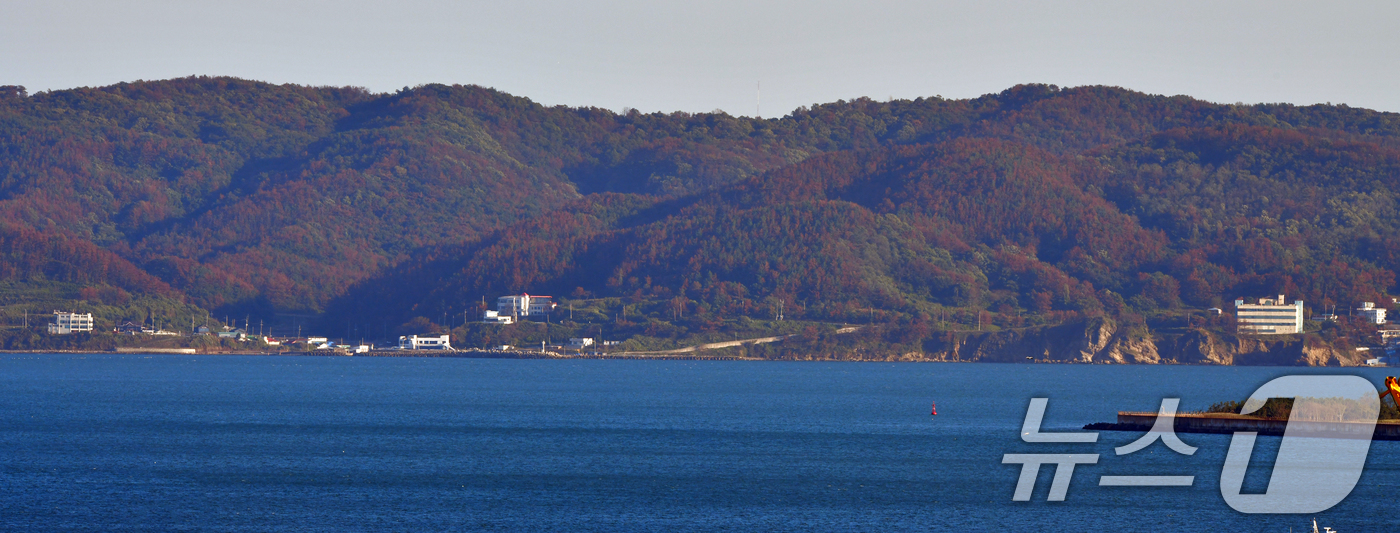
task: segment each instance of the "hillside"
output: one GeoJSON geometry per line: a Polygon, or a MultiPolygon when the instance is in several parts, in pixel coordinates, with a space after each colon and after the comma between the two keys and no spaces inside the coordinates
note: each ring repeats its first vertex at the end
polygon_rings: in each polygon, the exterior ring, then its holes
{"type": "Polygon", "coordinates": [[[280,86],[227,78],[188,78],[29,94],[14,86],[0,92],[0,202],[6,251],[0,274],[19,288],[53,286],[184,302],[186,315],[320,316],[324,329],[385,332],[416,319],[417,327],[458,327],[462,336],[485,334],[460,326],[484,298],[520,291],[557,294],[632,334],[676,338],[729,331],[738,317],[815,321],[917,324],[915,331],[1053,325],[1102,315],[1143,326],[1247,296],[1288,293],[1317,306],[1381,300],[1395,288],[1400,115],[1337,106],[1225,105],[1105,87],[1020,86],[976,99],[857,100],[803,107],[780,119],[549,107],[487,88],[429,85],[381,95],[354,88],[280,86]]]}
{"type": "MultiPolygon", "coordinates": [[[[503,229],[492,236],[415,259],[351,291],[337,307],[349,315],[390,312],[402,318],[463,309],[483,297],[523,291],[583,296],[617,296],[704,317],[765,316],[781,301],[788,317],[856,323],[877,309],[881,316],[938,322],[943,328],[975,325],[982,310],[992,325],[1014,327],[1108,314],[1140,323],[1150,316],[1225,305],[1234,295],[1267,294],[1279,290],[1313,301],[1339,301],[1341,297],[1379,300],[1395,283],[1384,242],[1394,224],[1349,225],[1338,219],[1295,222],[1280,232],[1267,212],[1213,221],[1211,236],[1178,228],[1171,220],[1133,216],[1144,197],[1162,206],[1162,190],[1127,198],[1126,191],[1148,189],[1139,167],[1103,167],[1104,158],[1066,157],[1008,141],[960,139],[937,144],[830,153],[707,193],[675,199],[593,195],[555,213],[503,229]],[[1356,237],[1357,231],[1371,231],[1374,247],[1356,237]]],[[[1349,190],[1306,175],[1295,183],[1270,180],[1271,186],[1301,188],[1287,201],[1300,205],[1304,197],[1332,198],[1321,205],[1340,210],[1349,190]]],[[[1236,196],[1261,199],[1271,190],[1254,183],[1236,196]]],[[[1187,209],[1199,196],[1183,196],[1177,203],[1187,209]]]]}

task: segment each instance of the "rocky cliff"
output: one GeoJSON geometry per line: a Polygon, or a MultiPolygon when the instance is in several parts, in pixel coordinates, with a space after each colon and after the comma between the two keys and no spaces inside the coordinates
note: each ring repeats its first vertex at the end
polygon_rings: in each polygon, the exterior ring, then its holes
{"type": "Polygon", "coordinates": [[[1170,356],[1171,362],[1184,363],[1234,365],[1353,366],[1363,364],[1368,355],[1350,348],[1334,346],[1315,335],[1287,335],[1271,336],[1219,334],[1203,330],[1194,329],[1180,335],[1156,340],[1170,356]]]}
{"type": "Polygon", "coordinates": [[[1316,335],[1290,335],[1268,336],[1226,334],[1196,328],[1167,334],[1141,329],[1123,328],[1110,319],[1096,318],[1078,323],[991,332],[961,332],[950,335],[947,340],[926,342],[923,352],[896,354],[854,353],[846,359],[923,361],[998,362],[1034,362],[1140,364],[1276,365],[1281,366],[1353,366],[1363,364],[1368,355],[1350,348],[1334,346],[1316,335]]]}
{"type": "Polygon", "coordinates": [[[941,346],[928,346],[930,359],[949,361],[1114,363],[1160,363],[1162,359],[1155,344],[1150,337],[1135,335],[1121,329],[1111,320],[1099,318],[1080,323],[1010,330],[988,333],[969,333],[957,335],[941,346]]]}

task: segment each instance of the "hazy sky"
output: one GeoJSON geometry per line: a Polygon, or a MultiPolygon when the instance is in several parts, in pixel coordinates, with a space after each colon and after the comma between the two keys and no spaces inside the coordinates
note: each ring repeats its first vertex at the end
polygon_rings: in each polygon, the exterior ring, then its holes
{"type": "Polygon", "coordinates": [[[782,116],[798,106],[852,98],[974,97],[1030,81],[1070,86],[1104,83],[1156,94],[1183,94],[1218,102],[1330,102],[1400,112],[1400,2],[1166,1],[1049,2],[935,1],[748,1],[678,2],[626,0],[582,1],[311,1],[0,0],[0,84],[26,85],[30,92],[194,75],[225,75],[279,83],[362,86],[380,92],[431,82],[486,85],[543,103],[652,111],[708,111],[718,108],[734,114],[754,115],[760,82],[763,116],[782,116]]]}

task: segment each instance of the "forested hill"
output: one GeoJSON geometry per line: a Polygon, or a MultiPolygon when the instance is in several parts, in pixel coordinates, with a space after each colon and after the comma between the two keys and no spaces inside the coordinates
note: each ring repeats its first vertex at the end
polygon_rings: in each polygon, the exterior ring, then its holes
{"type": "Polygon", "coordinates": [[[223,314],[328,313],[328,324],[393,322],[464,313],[484,297],[519,291],[551,292],[578,298],[621,297],[655,316],[711,323],[739,316],[767,316],[779,302],[790,317],[842,321],[861,314],[955,326],[983,316],[1004,327],[1104,314],[1133,317],[1218,305],[1243,295],[1286,294],[1345,305],[1395,292],[1400,115],[1337,106],[1225,105],[1104,87],[1019,86],[977,99],[855,100],[803,107],[780,119],[550,107],[483,87],[427,85],[388,94],[202,77],[29,94],[19,87],[0,87],[0,273],[12,288],[58,284],[65,290],[158,297],[223,314]]]}

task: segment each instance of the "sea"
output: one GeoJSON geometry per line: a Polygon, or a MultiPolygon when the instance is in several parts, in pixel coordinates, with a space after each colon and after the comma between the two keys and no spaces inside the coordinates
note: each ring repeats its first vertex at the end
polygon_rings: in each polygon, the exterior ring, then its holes
{"type": "MultiPolygon", "coordinates": [[[[1311,514],[1242,514],[1226,504],[1218,484],[1231,435],[1180,435],[1197,453],[1185,456],[1159,443],[1119,457],[1113,449],[1143,436],[1129,432],[1099,431],[1097,443],[1031,444],[1020,438],[1030,398],[1049,398],[1041,431],[1085,433],[1084,424],[1114,421],[1118,410],[1156,410],[1163,398],[1180,398],[1181,410],[1200,410],[1217,401],[1242,399],[1275,376],[1324,374],[1360,375],[1380,385],[1388,369],[1017,364],[580,360],[172,355],[0,354],[0,530],[19,531],[1192,531],[1271,532],[1310,531],[1312,521],[1345,533],[1390,530],[1400,523],[1400,442],[1372,442],[1362,477],[1348,497],[1331,509],[1311,514]],[[1064,501],[1047,501],[1055,466],[1042,466],[1030,501],[1012,501],[1022,466],[1002,463],[1006,453],[1099,454],[1098,462],[1075,467],[1064,501]],[[1195,475],[1190,487],[1100,487],[1100,475],[1195,475]]],[[[1245,484],[1245,492],[1265,492],[1279,437],[1258,437],[1245,484]]]]}

